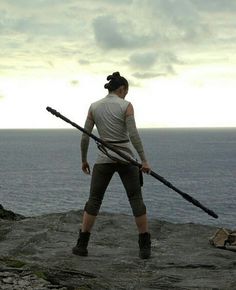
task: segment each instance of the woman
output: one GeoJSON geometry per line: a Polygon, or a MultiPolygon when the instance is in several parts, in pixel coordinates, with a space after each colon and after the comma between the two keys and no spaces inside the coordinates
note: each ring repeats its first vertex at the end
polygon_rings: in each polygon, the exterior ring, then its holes
{"type": "MultiPolygon", "coordinates": [[[[76,246],[72,250],[74,254],[82,256],[87,256],[88,252],[87,248],[91,230],[101,205],[107,187],[114,173],[118,172],[126,191],[135,219],[139,234],[139,256],[144,259],[149,258],[151,253],[151,245],[150,234],[148,231],[148,225],[146,211],[146,207],[143,201],[140,180],[140,168],[122,160],[117,161],[117,157],[111,158],[103,152],[100,151],[93,169],[90,190],[90,196],[85,206],[84,211],[82,226],[76,246]]],[[[150,171],[150,167],[145,156],[143,146],[136,127],[133,107],[131,103],[125,100],[129,88],[128,81],[117,72],[107,77],[108,82],[104,86],[109,92],[106,97],[94,103],[90,106],[85,124],[85,129],[91,133],[95,124],[100,138],[109,143],[133,157],[130,141],[136,150],[142,162],[141,172],[147,173],[150,171]]],[[[85,174],[90,174],[90,167],[87,161],[87,156],[89,141],[89,136],[83,133],[81,143],[82,169],[85,174]]]]}

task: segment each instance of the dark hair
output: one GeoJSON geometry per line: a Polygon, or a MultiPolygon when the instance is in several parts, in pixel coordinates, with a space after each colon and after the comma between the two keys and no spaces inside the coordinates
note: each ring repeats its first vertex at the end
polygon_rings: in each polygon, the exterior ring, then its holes
{"type": "Polygon", "coordinates": [[[114,72],[113,74],[108,76],[107,79],[109,82],[104,85],[104,88],[108,89],[109,92],[115,91],[117,89],[121,86],[124,85],[127,90],[129,85],[128,82],[124,77],[120,76],[120,73],[118,72],[114,72]]]}

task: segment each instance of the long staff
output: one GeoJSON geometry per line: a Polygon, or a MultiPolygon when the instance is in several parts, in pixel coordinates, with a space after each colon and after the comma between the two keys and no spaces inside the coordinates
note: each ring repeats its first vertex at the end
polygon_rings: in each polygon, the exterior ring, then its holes
{"type": "MultiPolygon", "coordinates": [[[[73,122],[55,110],[50,107],[45,108],[52,114],[70,124],[74,127],[86,134],[90,137],[95,140],[98,146],[101,150],[106,151],[105,148],[107,148],[116,153],[124,159],[131,163],[132,164],[141,168],[143,164],[141,164],[134,159],[133,159],[129,156],[116,148],[110,144],[104,141],[93,134],[88,132],[84,128],[73,122]]],[[[218,216],[214,211],[209,209],[200,203],[199,201],[192,197],[188,194],[182,191],[173,185],[167,180],[166,179],[155,172],[151,170],[149,174],[161,182],[165,185],[181,195],[184,199],[188,201],[194,205],[200,208],[204,211],[209,215],[215,218],[218,218],[218,216]]]]}

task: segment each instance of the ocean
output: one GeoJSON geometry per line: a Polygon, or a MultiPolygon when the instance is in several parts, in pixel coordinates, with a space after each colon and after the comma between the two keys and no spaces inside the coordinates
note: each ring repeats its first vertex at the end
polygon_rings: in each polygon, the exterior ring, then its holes
{"type": "MultiPolygon", "coordinates": [[[[196,223],[236,229],[236,128],[221,129],[139,129],[148,160],[153,170],[178,188],[187,193],[218,214],[219,218],[215,219],[185,200],[177,193],[149,175],[144,175],[143,195],[149,218],[153,218],[178,223],[196,223]]],[[[0,202],[5,208],[26,216],[34,216],[43,214],[82,209],[88,197],[91,176],[86,175],[81,171],[80,150],[80,142],[81,134],[77,129],[39,130],[0,130],[0,202]]],[[[118,175],[115,174],[106,192],[101,210],[106,212],[132,214],[124,189],[118,175]]],[[[95,142],[91,139],[88,156],[91,169],[95,161],[97,150],[95,142]]]]}

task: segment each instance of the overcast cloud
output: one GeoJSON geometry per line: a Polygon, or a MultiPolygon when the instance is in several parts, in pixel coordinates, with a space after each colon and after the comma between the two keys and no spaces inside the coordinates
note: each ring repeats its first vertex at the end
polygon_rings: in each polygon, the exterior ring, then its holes
{"type": "Polygon", "coordinates": [[[90,104],[100,94],[104,93],[103,85],[106,76],[118,70],[128,79],[131,89],[128,97],[131,102],[135,101],[135,113],[137,112],[137,124],[145,127],[218,126],[235,126],[236,122],[235,108],[236,46],[236,0],[0,0],[0,127],[59,127],[58,121],[44,115],[45,106],[52,104],[72,114],[83,122],[90,104]],[[158,106],[152,105],[158,101],[158,106]]]}
{"type": "Polygon", "coordinates": [[[70,61],[80,69],[97,70],[99,65],[119,63],[121,70],[128,71],[139,79],[140,75],[154,77],[178,73],[178,66],[191,65],[191,61],[195,62],[203,52],[220,50],[219,57],[222,61],[222,53],[227,56],[227,50],[230,54],[236,42],[235,23],[236,4],[234,0],[137,0],[110,1],[104,0],[100,1],[54,0],[2,0],[0,6],[0,34],[1,38],[0,47],[0,73],[14,74],[24,68],[25,72],[35,70],[57,69],[57,63],[70,61]],[[224,46],[227,40],[228,47],[224,46]]]}

